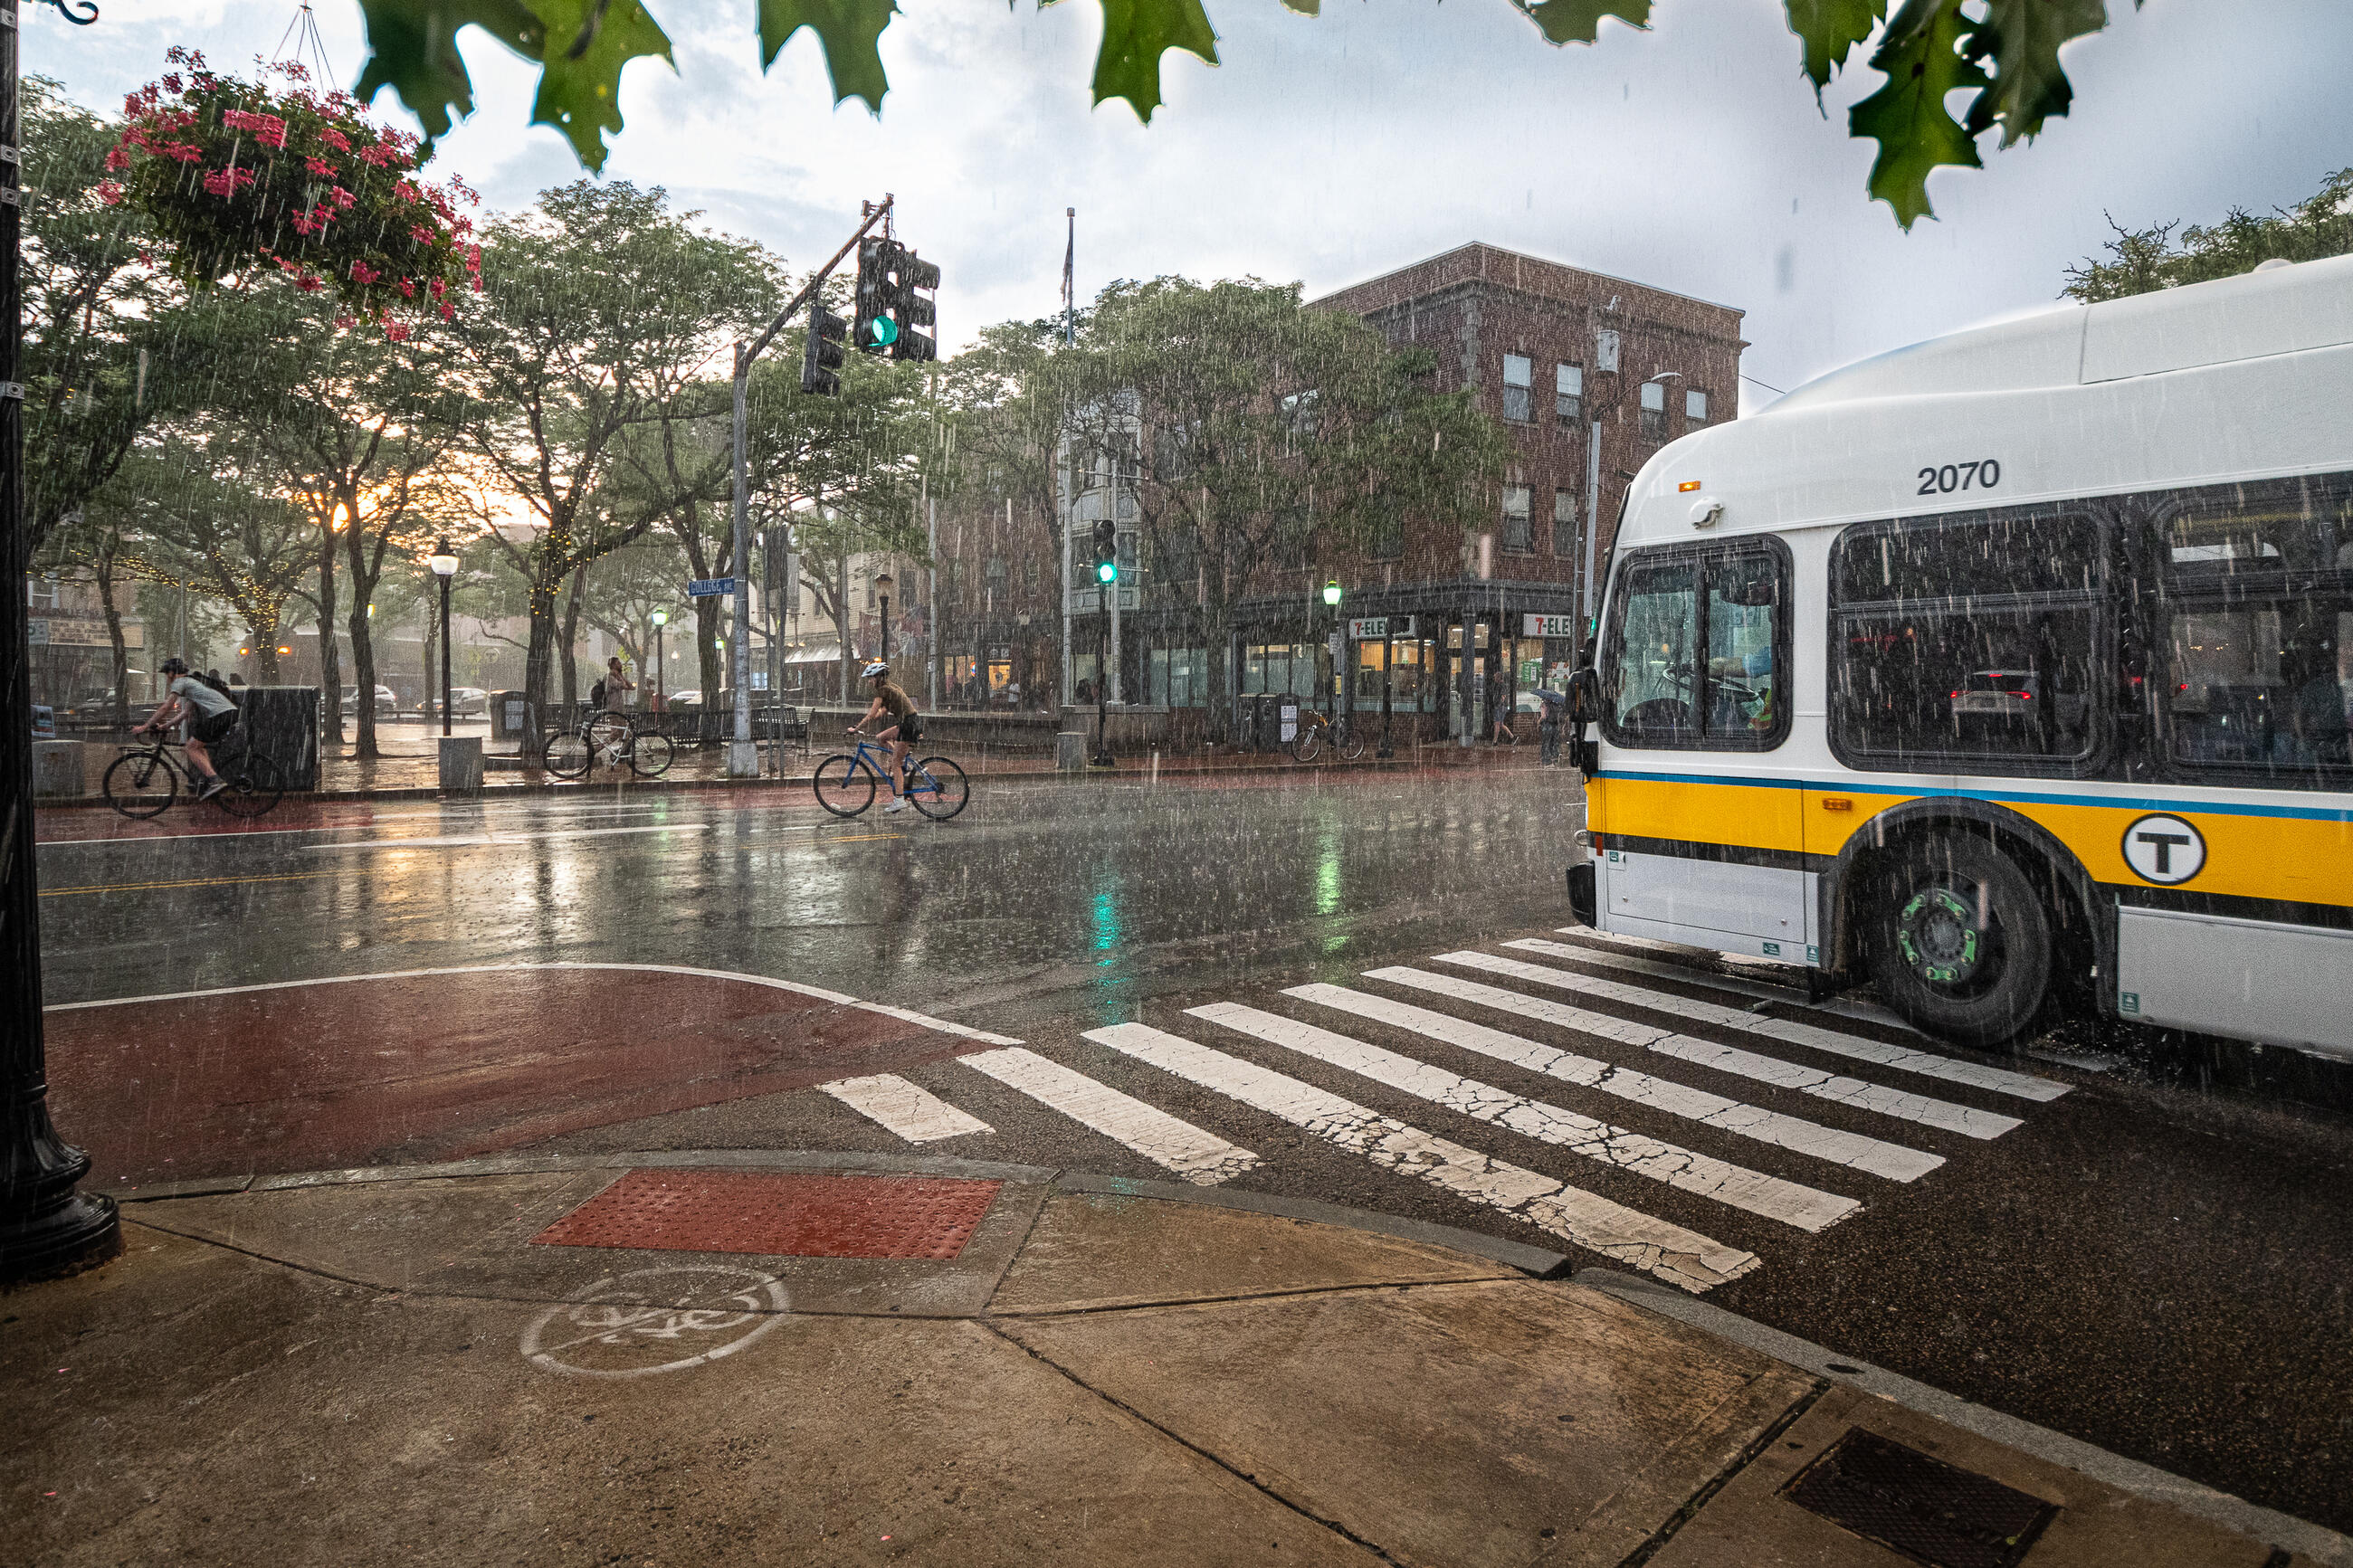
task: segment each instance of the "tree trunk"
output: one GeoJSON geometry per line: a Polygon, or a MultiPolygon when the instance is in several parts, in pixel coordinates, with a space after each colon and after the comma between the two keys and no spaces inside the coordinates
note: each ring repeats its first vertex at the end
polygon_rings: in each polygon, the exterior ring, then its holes
{"type": "Polygon", "coordinates": [[[437,600],[427,604],[424,617],[424,629],[421,640],[424,658],[424,695],[420,706],[428,721],[439,716],[440,692],[437,656],[439,629],[437,600]]]}
{"type": "Polygon", "coordinates": [[[548,688],[554,662],[555,598],[553,585],[535,582],[531,595],[524,681],[525,727],[521,744],[523,756],[537,756],[546,729],[548,688]]]}
{"type": "Polygon", "coordinates": [[[283,617],[278,617],[265,625],[259,619],[248,619],[248,646],[255,648],[257,685],[277,685],[280,674],[277,651],[279,632],[283,617]]]}
{"type": "Polygon", "coordinates": [[[118,727],[127,728],[130,724],[127,650],[120,611],[114,603],[113,585],[114,552],[111,547],[99,553],[94,569],[100,598],[111,644],[114,721],[118,727]]]}
{"type": "Polygon", "coordinates": [[[723,599],[718,597],[702,597],[693,600],[698,656],[698,669],[704,708],[708,710],[716,700],[716,693],[725,689],[719,644],[721,636],[723,599]]]}
{"type": "Polygon", "coordinates": [[[348,621],[353,649],[357,706],[357,758],[371,761],[380,756],[376,729],[376,668],[369,612],[381,569],[379,553],[377,570],[370,573],[366,557],[366,532],[359,527],[356,495],[346,495],[342,500],[348,525],[345,535],[348,547],[351,601],[348,621]]]}
{"type": "Polygon", "coordinates": [[[577,636],[586,569],[585,565],[573,571],[567,594],[561,637],[562,687],[564,702],[568,710],[580,700],[577,664],[577,636]]]}
{"type": "Polygon", "coordinates": [[[849,622],[848,554],[846,550],[837,562],[835,616],[840,655],[839,671],[841,701],[847,706],[852,702],[852,681],[853,654],[849,622]]]}

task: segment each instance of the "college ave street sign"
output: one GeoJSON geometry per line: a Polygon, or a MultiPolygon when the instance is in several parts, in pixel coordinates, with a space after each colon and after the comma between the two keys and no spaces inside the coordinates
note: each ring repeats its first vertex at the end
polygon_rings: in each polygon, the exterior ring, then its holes
{"type": "Polygon", "coordinates": [[[725,596],[733,595],[735,587],[735,578],[730,577],[690,580],[688,591],[690,598],[725,596]]]}

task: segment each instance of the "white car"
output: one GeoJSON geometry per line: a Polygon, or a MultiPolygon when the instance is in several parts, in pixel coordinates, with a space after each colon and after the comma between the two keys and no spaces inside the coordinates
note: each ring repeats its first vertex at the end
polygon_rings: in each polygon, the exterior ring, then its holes
{"type": "Polygon", "coordinates": [[[453,687],[450,691],[449,709],[451,716],[464,716],[487,712],[490,695],[486,689],[469,687],[453,687]]]}
{"type": "MultiPolygon", "coordinates": [[[[379,683],[375,688],[376,710],[379,716],[396,715],[400,705],[396,692],[391,687],[379,683]]],[[[347,686],[342,689],[342,710],[346,713],[355,713],[358,704],[358,689],[356,686],[347,686]]]]}

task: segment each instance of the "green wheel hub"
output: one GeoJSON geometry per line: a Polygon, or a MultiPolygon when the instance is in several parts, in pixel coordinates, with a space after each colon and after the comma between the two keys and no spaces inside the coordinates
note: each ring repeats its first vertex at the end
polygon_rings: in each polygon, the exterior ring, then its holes
{"type": "Polygon", "coordinates": [[[1938,886],[1915,894],[1897,912],[1894,942],[1905,963],[1925,981],[1943,985],[1965,985],[1973,976],[1986,948],[1973,907],[1950,890],[1938,886]]]}

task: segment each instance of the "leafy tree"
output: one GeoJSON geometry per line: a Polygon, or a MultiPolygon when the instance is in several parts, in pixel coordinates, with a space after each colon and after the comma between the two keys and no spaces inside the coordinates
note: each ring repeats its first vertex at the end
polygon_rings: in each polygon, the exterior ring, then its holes
{"type": "MultiPolygon", "coordinates": [[[[1369,546],[1415,519],[1424,525],[1473,527],[1493,515],[1493,491],[1508,447],[1498,425],[1476,409],[1469,394],[1428,391],[1436,363],[1427,349],[1398,349],[1353,314],[1302,308],[1299,285],[1163,279],[1114,286],[1099,299],[1071,384],[1076,392],[1067,423],[1082,472],[1103,462],[1136,465],[1143,542],[1163,574],[1191,588],[1201,637],[1212,649],[1227,646],[1238,602],[1268,587],[1276,572],[1310,569],[1314,550],[1369,546]],[[1143,451],[1122,451],[1140,424],[1143,451]]],[[[1223,731],[1224,689],[1212,685],[1211,729],[1223,731]]]]}
{"type": "MultiPolygon", "coordinates": [[[[2060,47],[2106,26],[2105,0],[1899,0],[1891,17],[1889,0],[1785,0],[1789,28],[1799,41],[1802,68],[1818,94],[1856,50],[1878,37],[1868,60],[1887,83],[1852,112],[1849,134],[1881,143],[1868,191],[1891,205],[1905,228],[1929,213],[1925,179],[1937,165],[1979,166],[1977,138],[1999,129],[2002,148],[2038,134],[2048,117],[2067,113],[2073,91],[2058,60],[2060,47]],[[1948,93],[1974,92],[1958,121],[1946,108],[1948,93]]],[[[619,74],[633,58],[674,59],[670,37],[639,0],[359,0],[373,52],[356,89],[364,100],[391,86],[432,137],[473,110],[473,87],[455,42],[460,29],[475,25],[542,69],[533,121],[562,131],[585,167],[602,169],[607,134],[620,132],[619,74]]],[[[1146,123],[1161,103],[1160,58],[1174,48],[1218,64],[1217,35],[1200,0],[1103,0],[1104,26],[1092,79],[1093,103],[1123,99],[1146,123]]],[[[760,0],[754,9],[762,68],[802,26],[818,33],[837,102],[856,96],[878,115],[889,86],[877,45],[899,9],[895,0],[760,0]]],[[[1604,17],[1648,29],[1654,0],[1511,0],[1554,46],[1593,42],[1604,17]]],[[[1321,0],[1283,0],[1289,9],[1314,16],[1321,0]]]]}
{"type": "Polygon", "coordinates": [[[485,308],[461,312],[455,336],[467,398],[458,428],[469,457],[489,480],[529,508],[536,524],[525,536],[501,530],[491,535],[529,590],[525,690],[535,718],[558,659],[559,601],[577,569],[635,540],[685,502],[702,477],[679,489],[617,483],[615,468],[625,443],[657,426],[666,413],[712,413],[708,365],[725,355],[728,341],[763,325],[778,302],[774,263],[756,245],[695,230],[691,215],[671,214],[661,189],[583,181],[544,193],[530,213],[491,223],[485,232],[485,308]]]}
{"type": "Polygon", "coordinates": [[[2106,259],[2090,258],[2069,270],[2063,294],[2087,303],[2241,274],[2274,257],[2297,262],[2353,253],[2353,167],[2328,174],[2313,195],[2289,208],[2261,216],[2237,206],[2217,226],[2183,228],[2178,244],[2173,237],[2179,221],[2135,230],[2110,221],[2115,237],[2105,245],[2106,259]]]}

